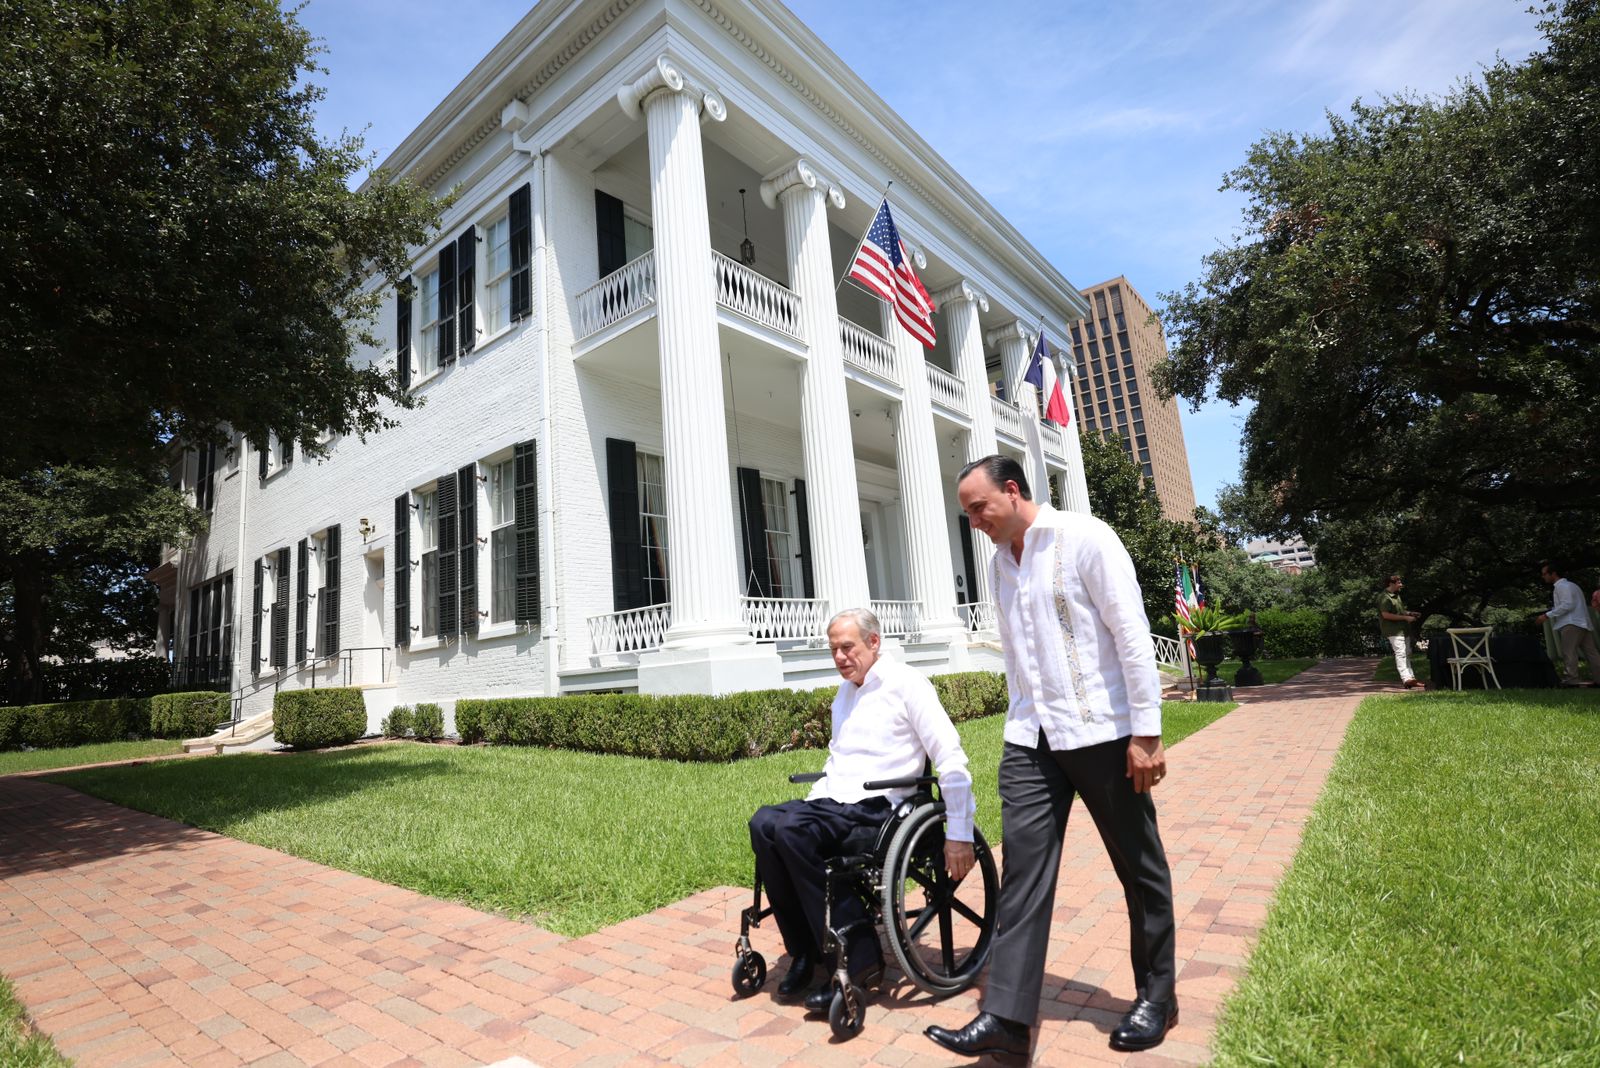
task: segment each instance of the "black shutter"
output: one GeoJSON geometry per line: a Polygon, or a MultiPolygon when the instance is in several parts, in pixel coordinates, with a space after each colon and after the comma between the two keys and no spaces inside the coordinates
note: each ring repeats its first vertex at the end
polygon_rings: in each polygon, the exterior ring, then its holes
{"type": "Polygon", "coordinates": [[[595,193],[596,217],[596,227],[599,277],[603,278],[626,264],[627,260],[625,239],[623,202],[597,189],[595,193]]]}
{"type": "Polygon", "coordinates": [[[458,239],[456,255],[457,269],[456,279],[457,295],[457,335],[459,352],[463,358],[474,348],[477,330],[474,309],[477,242],[475,227],[469,226],[464,234],[458,239]]]}
{"type": "Polygon", "coordinates": [[[320,655],[324,657],[332,656],[340,652],[339,620],[340,604],[340,526],[336,524],[327,529],[323,542],[324,560],[324,583],[319,594],[318,606],[321,623],[320,632],[320,655]]]}
{"type": "Polygon", "coordinates": [[[648,602],[643,587],[643,552],[640,535],[640,514],[636,450],[634,441],[608,438],[606,442],[608,497],[612,555],[614,611],[621,611],[646,606],[648,602]]]}
{"type": "Polygon", "coordinates": [[[514,515],[516,538],[515,617],[517,624],[536,624],[540,622],[541,608],[537,467],[537,445],[531,441],[516,444],[514,455],[514,515]]]}
{"type": "Polygon", "coordinates": [[[511,319],[516,322],[531,315],[531,186],[525,185],[512,193],[509,199],[509,236],[511,295],[511,319]]]}
{"type": "Polygon", "coordinates": [[[264,562],[258,558],[254,566],[254,587],[252,619],[251,676],[259,675],[261,666],[262,620],[264,589],[264,562]]]}
{"type": "Polygon", "coordinates": [[[962,557],[965,574],[965,599],[961,603],[977,601],[976,565],[972,533],[969,518],[963,514],[958,517],[962,557]]]}
{"type": "Polygon", "coordinates": [[[199,643],[201,629],[201,591],[200,587],[191,588],[187,641],[187,658],[190,662],[191,668],[201,654],[199,643]]]}
{"type": "Polygon", "coordinates": [[[456,476],[459,540],[458,557],[460,630],[463,635],[478,631],[477,546],[476,502],[477,498],[476,464],[470,463],[459,470],[456,476]]]}
{"type": "Polygon", "coordinates": [[[811,554],[811,545],[808,506],[804,480],[796,478],[794,482],[794,492],[796,507],[796,519],[798,547],[797,555],[800,561],[803,597],[807,599],[814,598],[814,575],[811,554]]]}
{"type": "Polygon", "coordinates": [[[744,591],[746,596],[771,597],[771,577],[767,546],[765,515],[762,504],[760,474],[757,469],[737,468],[737,484],[742,522],[742,531],[746,564],[744,591]]]}
{"type": "Polygon", "coordinates": [[[456,272],[456,246],[452,241],[441,248],[438,259],[438,298],[437,321],[439,364],[441,368],[455,361],[456,354],[455,334],[456,290],[455,280],[456,272]]]}
{"type": "Polygon", "coordinates": [[[208,444],[197,449],[197,472],[195,488],[195,504],[198,509],[208,513],[212,510],[214,501],[214,478],[217,448],[214,444],[208,444]]]}
{"type": "Polygon", "coordinates": [[[412,276],[407,275],[397,291],[396,303],[397,356],[396,365],[401,389],[407,391],[410,387],[412,374],[412,276]]]}
{"type": "Polygon", "coordinates": [[[438,635],[441,639],[452,637],[459,633],[457,496],[455,477],[447,476],[438,480],[436,494],[437,595],[438,635]]]}
{"type": "Polygon", "coordinates": [[[269,471],[269,459],[270,437],[258,445],[258,450],[259,478],[264,481],[268,475],[269,471]]]}
{"type": "Polygon", "coordinates": [[[276,581],[276,596],[271,611],[271,662],[274,669],[285,669],[288,662],[288,618],[290,577],[289,573],[290,561],[289,549],[285,547],[276,553],[275,577],[276,581]]]}
{"type": "Polygon", "coordinates": [[[231,683],[234,651],[232,644],[232,621],[233,576],[231,571],[223,578],[220,607],[222,622],[221,646],[217,653],[222,659],[218,669],[218,679],[231,683]]]}
{"type": "Polygon", "coordinates": [[[297,545],[296,578],[296,616],[295,639],[295,663],[304,664],[306,657],[306,646],[308,634],[307,617],[309,602],[308,575],[308,541],[302,538],[297,545]]]}
{"type": "Polygon", "coordinates": [[[408,492],[398,496],[395,501],[394,544],[394,594],[395,631],[394,644],[398,649],[409,645],[411,630],[409,608],[410,576],[409,537],[410,501],[408,492]]]}

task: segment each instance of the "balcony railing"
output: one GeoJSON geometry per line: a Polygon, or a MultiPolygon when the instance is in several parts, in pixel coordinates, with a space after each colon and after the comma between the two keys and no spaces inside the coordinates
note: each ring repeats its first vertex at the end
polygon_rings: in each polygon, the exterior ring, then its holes
{"type": "Polygon", "coordinates": [[[890,382],[895,382],[893,347],[889,342],[855,323],[841,317],[839,321],[844,362],[890,382]]]}
{"type": "Polygon", "coordinates": [[[934,402],[963,415],[968,415],[963,386],[960,380],[954,375],[931,363],[925,363],[931,398],[934,402]]]}
{"type": "Polygon", "coordinates": [[[1178,639],[1152,634],[1156,662],[1176,667],[1188,672],[1188,662],[1186,644],[1178,639]]]}
{"type": "Polygon", "coordinates": [[[654,254],[652,250],[641,255],[578,294],[576,304],[575,336],[579,341],[655,303],[656,294],[654,254]]]}
{"type": "Polygon", "coordinates": [[[985,601],[957,605],[957,610],[969,633],[998,633],[998,628],[993,603],[985,601]]]}
{"type": "Polygon", "coordinates": [[[671,623],[671,606],[669,602],[645,607],[589,617],[587,621],[590,634],[590,650],[592,658],[645,651],[659,648],[671,623]]]}
{"type": "Polygon", "coordinates": [[[1051,422],[1041,420],[1040,425],[1041,437],[1044,449],[1047,454],[1062,459],[1066,458],[1065,442],[1062,428],[1051,422]]]}
{"type": "Polygon", "coordinates": [[[230,689],[233,665],[230,656],[179,658],[171,663],[170,683],[174,691],[226,691],[230,689]]]}
{"type": "Polygon", "coordinates": [[[1019,440],[1024,438],[1023,414],[1016,405],[991,395],[990,399],[997,431],[1008,434],[1019,440]]]}
{"type": "Polygon", "coordinates": [[[803,599],[742,597],[742,618],[749,633],[759,641],[805,640],[824,636],[830,615],[828,601],[820,599],[803,599]]]}
{"type": "Polygon", "coordinates": [[[799,296],[792,291],[720,253],[713,250],[713,269],[717,303],[759,324],[803,341],[799,323],[799,296]]]}
{"type": "Polygon", "coordinates": [[[871,600],[870,605],[872,611],[879,619],[883,637],[918,637],[921,633],[920,621],[921,603],[917,601],[897,600],[871,600]]]}

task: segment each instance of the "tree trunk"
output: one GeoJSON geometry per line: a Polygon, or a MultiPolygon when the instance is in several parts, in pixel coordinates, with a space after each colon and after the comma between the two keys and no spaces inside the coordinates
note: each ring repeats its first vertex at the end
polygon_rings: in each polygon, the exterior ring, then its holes
{"type": "Polygon", "coordinates": [[[11,633],[4,645],[6,663],[4,685],[6,702],[14,705],[38,703],[43,695],[41,664],[49,629],[45,586],[38,568],[24,566],[15,569],[13,583],[13,614],[11,633]]]}

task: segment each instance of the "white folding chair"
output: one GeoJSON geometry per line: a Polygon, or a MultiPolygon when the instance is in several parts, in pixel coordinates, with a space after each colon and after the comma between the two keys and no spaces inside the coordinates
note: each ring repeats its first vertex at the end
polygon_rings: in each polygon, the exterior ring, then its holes
{"type": "Polygon", "coordinates": [[[1475,666],[1480,672],[1486,689],[1491,679],[1498,690],[1502,688],[1494,671],[1493,660],[1489,651],[1489,641],[1493,627],[1454,628],[1446,630],[1452,644],[1452,655],[1448,659],[1452,674],[1453,688],[1458,691],[1462,689],[1462,679],[1465,669],[1475,666]]]}

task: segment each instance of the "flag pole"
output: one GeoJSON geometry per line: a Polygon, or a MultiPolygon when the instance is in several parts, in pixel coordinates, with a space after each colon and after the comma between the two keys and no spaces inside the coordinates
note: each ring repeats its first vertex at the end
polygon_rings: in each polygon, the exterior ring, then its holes
{"type": "MultiPolygon", "coordinates": [[[[836,284],[836,294],[845,282],[849,280],[849,276],[872,225],[872,220],[876,219],[876,210],[869,221],[868,230],[864,231],[858,242],[857,247],[848,259],[844,276],[836,284]]],[[[879,211],[887,201],[888,193],[893,183],[891,179],[886,185],[880,201],[879,211]]],[[[879,294],[865,290],[865,286],[861,288],[880,301],[884,299],[879,294]]]]}

